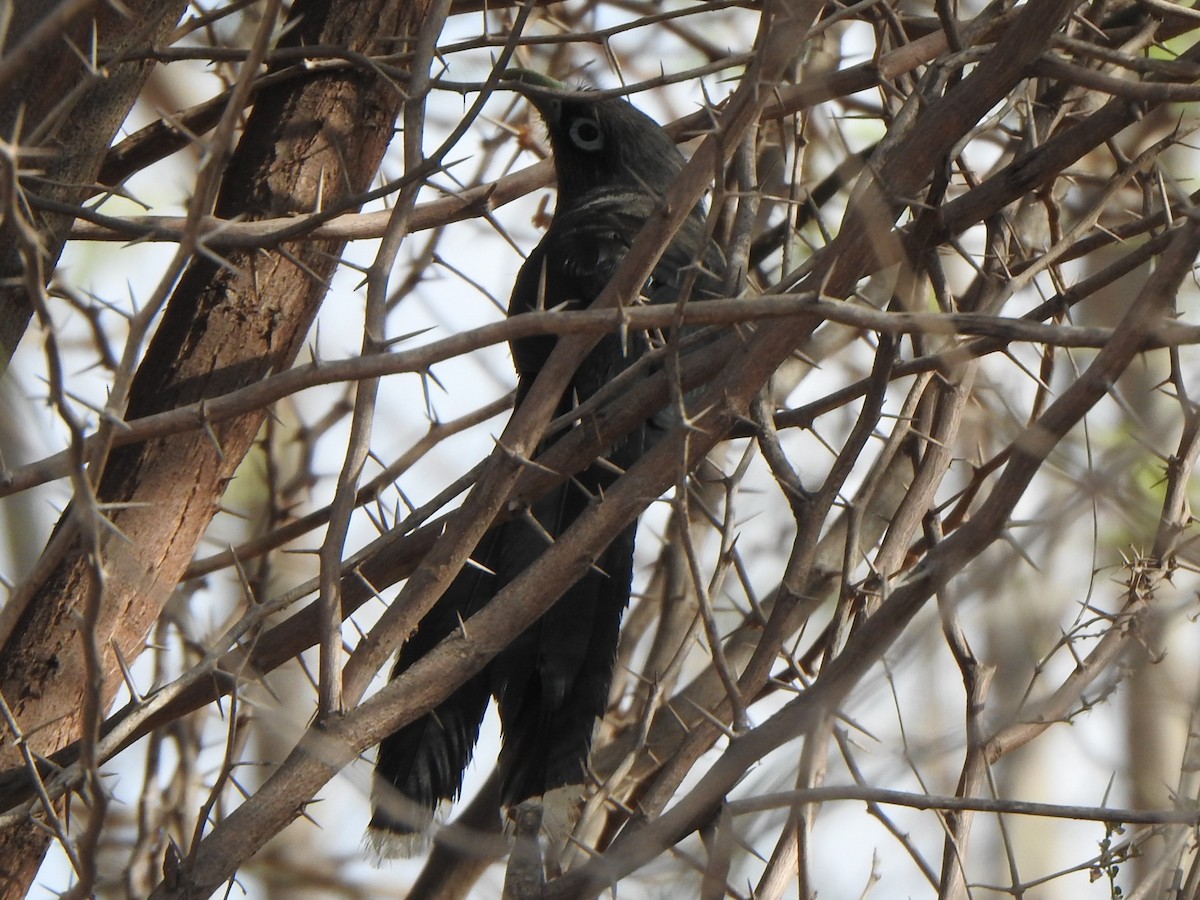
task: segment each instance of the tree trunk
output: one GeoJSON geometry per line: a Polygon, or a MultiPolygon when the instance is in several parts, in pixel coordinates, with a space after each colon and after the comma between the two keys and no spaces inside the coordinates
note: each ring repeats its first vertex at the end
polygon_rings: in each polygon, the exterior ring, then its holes
{"type": "MultiPolygon", "coordinates": [[[[186,6],[186,0],[129,0],[119,6],[101,2],[94,18],[80,17],[48,45],[36,40],[39,27],[50,28],[57,3],[16,2],[4,51],[6,64],[24,56],[24,66],[14,66],[11,82],[0,81],[0,135],[12,144],[19,169],[34,169],[42,175],[33,182],[33,191],[42,199],[74,207],[94,192],[94,183],[111,141],[133,105],[153,67],[153,59],[121,60],[129,50],[159,43],[169,36],[186,6]],[[94,46],[103,65],[100,71],[91,70],[80,56],[80,49],[94,46]]],[[[6,368],[34,312],[29,292],[41,290],[53,272],[73,220],[71,216],[10,203],[9,211],[21,209],[29,218],[0,217],[0,370],[6,368]]]]}
{"type": "MultiPolygon", "coordinates": [[[[42,756],[79,737],[89,684],[86,646],[90,641],[101,653],[100,705],[108,705],[122,683],[118,660],[131,663],[143,649],[146,636],[190,560],[228,482],[253,441],[264,414],[257,413],[199,432],[116,449],[98,479],[97,498],[112,527],[101,526],[97,556],[79,540],[79,497],[58,524],[59,533],[71,528],[69,545],[30,597],[0,655],[0,688],[19,725],[29,749],[42,756]],[[82,622],[90,622],[91,635],[82,634],[82,622]]],[[[343,245],[335,242],[304,242],[278,249],[234,251],[221,266],[205,258],[192,263],[179,282],[132,386],[128,415],[140,416],[232,390],[290,366],[327,289],[343,245]]],[[[221,185],[217,215],[254,218],[304,212],[354,199],[367,188],[388,145],[403,96],[394,85],[369,72],[349,68],[266,90],[258,98],[221,185]]],[[[358,52],[381,52],[377,35],[408,35],[420,25],[429,4],[387,0],[357,3],[303,0],[294,6],[286,44],[342,46],[358,52]]],[[[0,898],[23,897],[38,868],[50,836],[28,825],[0,832],[0,859],[21,863],[5,873],[0,898]]],[[[21,758],[8,739],[2,765],[16,765],[21,758]]]]}

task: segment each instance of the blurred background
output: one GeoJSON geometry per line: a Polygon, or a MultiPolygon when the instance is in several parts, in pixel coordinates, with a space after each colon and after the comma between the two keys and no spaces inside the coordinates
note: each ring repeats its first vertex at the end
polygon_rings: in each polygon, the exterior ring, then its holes
{"type": "MultiPolygon", "coordinates": [[[[1195,100],[1152,90],[1157,83],[1194,87],[1196,30],[1141,4],[1077,3],[1039,59],[1148,89],[1125,98],[1129,123],[1081,148],[1029,191],[1000,203],[982,191],[1119,98],[1083,78],[1036,65],[986,117],[968,126],[920,197],[901,197],[896,228],[933,235],[915,265],[888,265],[859,280],[845,304],[894,312],[964,314],[1053,325],[1038,339],[912,329],[901,336],[877,417],[848,386],[869,378],[881,345],[875,330],[828,321],[801,342],[763,395],[778,431],[727,439],[641,518],[632,609],[595,764],[602,779],[628,764],[586,842],[611,840],[622,806],[653,780],[642,748],[622,745],[672,697],[690,712],[656,752],[679,753],[699,722],[718,720],[673,796],[686,796],[738,732],[761,725],[806,691],[934,547],[994,498],[1004,466],[1046,408],[1075,387],[1101,347],[1077,329],[1114,329],[1161,263],[1146,243],[1193,217],[1195,100]],[[694,699],[724,697],[713,669],[713,627],[734,670],[745,665],[773,609],[786,599],[793,611],[764,682],[742,698],[745,722],[694,699]],[[819,522],[801,519],[772,452],[818,497],[840,456],[847,465],[819,522]],[[965,226],[951,205],[965,197],[995,204],[965,226]]],[[[1112,825],[1083,810],[1191,810],[1197,801],[1192,733],[1198,692],[1195,549],[1186,504],[1181,519],[1165,508],[1173,486],[1188,483],[1198,360],[1194,334],[1139,353],[1046,457],[989,547],[963,562],[823,723],[748,765],[720,819],[620,881],[620,897],[1152,896],[1190,883],[1194,830],[1162,823],[1112,825]],[[937,799],[958,796],[1064,806],[1056,815],[980,812],[969,821],[939,811],[937,799]],[[769,795],[820,786],[906,793],[798,804],[769,795]],[[1182,525],[1162,558],[1164,527],[1182,525]]],[[[785,292],[839,232],[869,159],[909,132],[913,118],[968,79],[1000,38],[968,27],[986,20],[1010,27],[1024,6],[965,1],[828,3],[783,83],[761,87],[779,98],[737,158],[754,180],[748,191],[733,164],[708,198],[727,249],[747,237],[745,298],[785,292]],[[818,98],[795,93],[811,84],[829,85],[818,98]]],[[[96,853],[96,897],[149,896],[171,844],[183,854],[260,786],[310,726],[316,710],[316,650],[309,649],[225,699],[170,722],[103,764],[101,784],[111,795],[96,853]]],[[[70,448],[71,432],[49,387],[60,367],[66,404],[94,430],[121,365],[130,317],[161,287],[177,245],[108,233],[98,224],[67,241],[42,315],[26,332],[0,385],[0,453],[9,472],[70,448]]],[[[632,90],[630,101],[665,125],[718,108],[742,82],[757,46],[761,3],[584,1],[537,4],[522,25],[514,61],[574,84],[632,90]]],[[[388,472],[350,520],[344,557],[364,549],[490,455],[507,418],[515,378],[506,344],[490,342],[419,372],[382,380],[361,484],[388,472]]],[[[548,174],[510,203],[407,235],[388,283],[386,338],[399,351],[503,321],[512,279],[554,210],[548,174]]],[[[355,382],[308,387],[273,404],[194,556],[197,561],[259,539],[331,503],[350,436],[355,382]]],[[[407,897],[425,860],[373,867],[363,846],[373,749],[323,787],[304,814],[238,867],[230,897],[407,897]]],[[[182,676],[224,641],[249,607],[317,578],[324,523],[211,570],[189,569],[127,674],[143,695],[182,676]]],[[[118,146],[160,120],[176,121],[231,87],[263,19],[260,2],[191,5],[169,41],[152,47],[157,64],[114,142],[118,146]]],[[[421,146],[433,153],[462,122],[523,7],[453,3],[438,36],[421,146]]],[[[541,125],[524,99],[497,90],[419,191],[422,205],[522,172],[549,152],[541,125]]],[[[208,151],[201,135],[87,201],[88,210],[116,218],[186,216],[208,151]]],[[[379,235],[350,240],[296,363],[354,358],[364,344],[365,270],[379,253],[379,235]]],[[[0,574],[11,592],[29,576],[76,488],[59,477],[0,498],[0,574]]],[[[28,897],[59,896],[79,880],[73,856],[55,839],[28,897]]],[[[493,769],[500,726],[490,712],[459,808],[464,807],[493,769]]],[[[397,593],[393,584],[351,615],[341,634],[350,653],[397,593]]],[[[372,186],[392,184],[405,173],[399,129],[372,186]]],[[[467,896],[500,897],[505,860],[487,864],[467,896]]],[[[1197,320],[1197,284],[1188,274],[1173,303],[1182,326],[1197,320]]],[[[77,796],[66,819],[73,830],[90,814],[77,796]]],[[[364,203],[363,214],[389,210],[394,195],[364,203]]],[[[381,49],[381,74],[406,60],[381,49]]],[[[788,327],[769,319],[744,329],[788,327]]]]}

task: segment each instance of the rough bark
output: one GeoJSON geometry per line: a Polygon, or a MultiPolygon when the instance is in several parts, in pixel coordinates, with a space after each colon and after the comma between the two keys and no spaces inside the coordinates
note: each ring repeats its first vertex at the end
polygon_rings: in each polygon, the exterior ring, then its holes
{"type": "MultiPolygon", "coordinates": [[[[102,537],[99,567],[75,541],[33,596],[0,655],[0,688],[33,752],[44,755],[79,737],[85,690],[85,644],[77,627],[91,591],[102,591],[93,639],[103,654],[102,703],[109,703],[122,682],[117,659],[135,660],[211,518],[225,486],[254,439],[264,414],[257,412],[212,429],[116,450],[98,480],[97,495],[112,525],[102,537]]],[[[339,259],[341,243],[309,242],[275,250],[233,253],[219,266],[211,260],[194,261],[179,282],[132,386],[128,415],[139,416],[228,391],[288,366],[302,343],[339,259]]],[[[345,71],[262,92],[222,181],[217,215],[274,216],[353,198],[367,188],[387,147],[402,98],[396,86],[366,71],[345,71]]],[[[427,4],[385,0],[353,4],[311,0],[295,4],[287,44],[336,44],[361,52],[380,49],[379,37],[412,34],[425,12],[427,4]]],[[[17,871],[6,871],[0,897],[23,897],[47,846],[47,834],[26,826],[0,834],[0,859],[24,861],[17,871]]],[[[19,759],[9,744],[2,758],[10,765],[19,759]]],[[[58,529],[73,528],[68,511],[58,529]]]]}
{"type": "MultiPolygon", "coordinates": [[[[130,48],[158,42],[170,34],[186,6],[185,0],[130,0],[119,5],[95,4],[95,16],[82,16],[47,46],[29,47],[32,63],[14,72],[12,81],[0,91],[0,137],[11,144],[12,164],[41,173],[25,185],[45,199],[74,206],[90,195],[108,147],[153,69],[153,59],[121,60],[130,48]],[[89,68],[79,50],[93,48],[93,35],[97,59],[105,62],[99,70],[89,68]]],[[[18,203],[6,202],[10,215],[0,220],[0,369],[5,369],[33,314],[28,290],[44,285],[54,269],[73,220],[69,215],[28,211],[28,220],[17,220],[18,203]]],[[[10,59],[56,11],[57,3],[16,2],[3,54],[10,59]]]]}

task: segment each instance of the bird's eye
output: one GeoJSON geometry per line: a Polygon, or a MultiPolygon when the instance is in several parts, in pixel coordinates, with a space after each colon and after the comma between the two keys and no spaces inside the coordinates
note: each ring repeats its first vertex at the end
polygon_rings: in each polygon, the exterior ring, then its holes
{"type": "Polygon", "coordinates": [[[569,135],[573,144],[578,148],[585,151],[597,151],[604,145],[603,135],[596,122],[589,118],[577,118],[570,124],[569,135]]]}

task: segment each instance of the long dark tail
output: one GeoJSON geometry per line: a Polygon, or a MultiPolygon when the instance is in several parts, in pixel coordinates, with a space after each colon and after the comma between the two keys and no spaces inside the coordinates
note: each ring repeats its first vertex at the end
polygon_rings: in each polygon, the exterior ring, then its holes
{"type": "MultiPolygon", "coordinates": [[[[569,831],[572,809],[585,778],[594,729],[606,708],[622,615],[629,601],[636,525],[632,523],[600,554],[592,568],[538,621],[436,709],[385,739],[380,746],[372,796],[374,810],[367,837],[381,856],[413,856],[426,848],[434,820],[458,795],[490,694],[497,697],[503,729],[500,765],[502,803],[509,807],[567,787],[542,811],[546,830],[561,833],[569,831]]],[[[397,677],[524,571],[597,499],[616,477],[608,466],[594,465],[537,501],[526,515],[489,530],[472,556],[486,571],[473,566],[463,570],[403,648],[391,677],[397,677]]],[[[629,465],[640,452],[642,436],[640,429],[609,456],[618,465],[629,465]]]]}
{"type": "MultiPolygon", "coordinates": [[[[629,600],[636,522],[623,531],[597,559],[592,569],[565,593],[549,611],[498,656],[491,666],[504,734],[500,758],[501,798],[509,808],[531,798],[544,797],[543,829],[550,833],[569,832],[575,803],[580,797],[595,728],[607,705],[621,618],[629,600]]],[[[513,521],[506,526],[506,551],[499,576],[505,581],[527,567],[547,546],[579,517],[603,482],[612,482],[612,474],[592,468],[533,506],[530,521],[513,521]]]]}
{"type": "MultiPolygon", "coordinates": [[[[407,857],[419,854],[427,847],[435,819],[443,815],[459,794],[465,770],[470,761],[491,692],[489,674],[486,669],[472,677],[432,711],[387,737],[379,747],[372,792],[372,816],[368,828],[368,841],[382,858],[407,857]]],[[[501,529],[494,529],[485,535],[472,558],[489,571],[471,565],[463,570],[402,649],[388,680],[393,680],[458,627],[460,623],[490,599],[496,591],[494,568],[501,550],[501,529]]]]}

